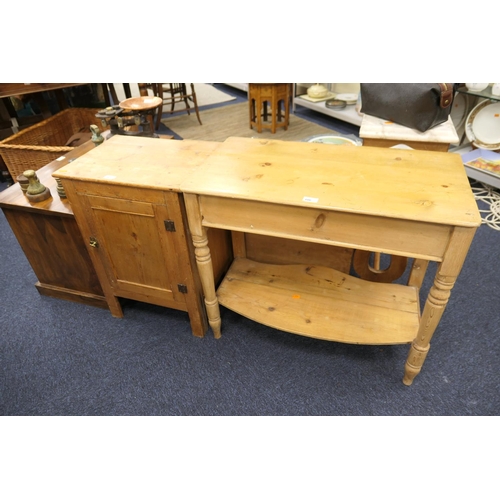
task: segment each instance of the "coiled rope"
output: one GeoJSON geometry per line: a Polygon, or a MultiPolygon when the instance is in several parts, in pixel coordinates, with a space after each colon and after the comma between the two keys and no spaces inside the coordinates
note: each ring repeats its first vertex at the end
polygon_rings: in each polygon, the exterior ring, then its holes
{"type": "Polygon", "coordinates": [[[482,219],[482,223],[487,225],[493,229],[500,231],[500,192],[494,188],[490,186],[474,180],[471,184],[472,191],[476,200],[478,201],[478,208],[482,219]]]}

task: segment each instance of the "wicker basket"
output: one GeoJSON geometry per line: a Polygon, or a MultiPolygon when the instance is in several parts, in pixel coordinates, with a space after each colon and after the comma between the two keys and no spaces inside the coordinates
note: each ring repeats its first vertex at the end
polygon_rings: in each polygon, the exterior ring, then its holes
{"type": "Polygon", "coordinates": [[[42,167],[75,148],[64,146],[70,137],[79,132],[90,132],[90,125],[95,124],[103,131],[101,120],[94,116],[100,109],[82,108],[69,108],[45,120],[21,131],[7,138],[0,142],[0,153],[14,182],[18,175],[29,169],[36,170],[42,167]]]}

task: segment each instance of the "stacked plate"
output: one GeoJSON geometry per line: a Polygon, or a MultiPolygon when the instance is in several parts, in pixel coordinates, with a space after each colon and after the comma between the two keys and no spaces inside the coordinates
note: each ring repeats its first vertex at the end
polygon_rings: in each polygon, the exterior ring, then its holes
{"type": "Polygon", "coordinates": [[[459,130],[461,126],[465,123],[467,117],[468,101],[468,95],[463,93],[459,93],[457,92],[454,97],[450,114],[454,126],[457,131],[459,130]]]}
{"type": "Polygon", "coordinates": [[[485,100],[476,105],[468,115],[466,123],[466,135],[469,141],[476,147],[495,151],[500,149],[500,102],[493,102],[489,100],[485,100]]]}
{"type": "Polygon", "coordinates": [[[341,94],[337,94],[335,98],[335,99],[346,102],[346,104],[356,104],[358,98],[358,94],[352,93],[345,93],[341,94]]]}

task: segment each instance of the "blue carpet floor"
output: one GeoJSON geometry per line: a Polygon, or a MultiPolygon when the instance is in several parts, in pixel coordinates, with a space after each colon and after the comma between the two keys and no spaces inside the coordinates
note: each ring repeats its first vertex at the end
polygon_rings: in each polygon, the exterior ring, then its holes
{"type": "MultiPolygon", "coordinates": [[[[222,308],[223,337],[216,341],[210,334],[203,339],[192,337],[186,313],[133,301],[124,307],[124,319],[113,318],[108,311],[39,295],[34,286],[36,278],[2,212],[0,216],[0,301],[2,308],[0,319],[0,414],[5,415],[498,415],[500,411],[500,376],[498,368],[500,349],[500,324],[498,320],[499,270],[496,249],[500,247],[500,233],[483,225],[479,230],[435,337],[423,370],[410,388],[401,383],[408,346],[358,346],[315,340],[278,331],[254,322],[222,308]]],[[[435,268],[431,264],[422,292],[426,294],[435,268]]]]}

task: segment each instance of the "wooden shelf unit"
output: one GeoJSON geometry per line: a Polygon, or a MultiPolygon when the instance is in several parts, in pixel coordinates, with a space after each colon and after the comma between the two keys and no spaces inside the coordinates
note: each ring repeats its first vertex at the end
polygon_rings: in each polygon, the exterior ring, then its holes
{"type": "MultiPolygon", "coordinates": [[[[297,83],[294,83],[292,97],[293,105],[292,109],[295,113],[295,106],[299,105],[312,110],[332,117],[337,119],[357,126],[361,126],[363,116],[358,113],[355,108],[355,105],[348,105],[342,109],[332,109],[326,107],[326,100],[324,101],[314,102],[300,97],[305,94],[307,90],[307,87],[297,83]]],[[[335,84],[324,84],[328,87],[330,87],[335,84]]]]}
{"type": "Polygon", "coordinates": [[[345,146],[237,138],[229,138],[208,158],[197,174],[182,184],[188,219],[204,293],[209,323],[217,339],[222,335],[219,303],[244,315],[278,329],[313,337],[344,342],[376,344],[411,343],[402,383],[410,385],[421,369],[430,346],[430,341],[438,325],[481,219],[462,164],[458,156],[438,152],[345,146]],[[272,263],[257,263],[247,258],[246,245],[240,235],[245,233],[414,258],[407,286],[366,282],[334,270],[305,264],[277,266],[272,263]],[[219,228],[233,231],[234,263],[217,291],[211,269],[211,251],[207,237],[207,228],[219,228]],[[435,278],[421,314],[417,295],[429,260],[438,262],[435,278]]]}

